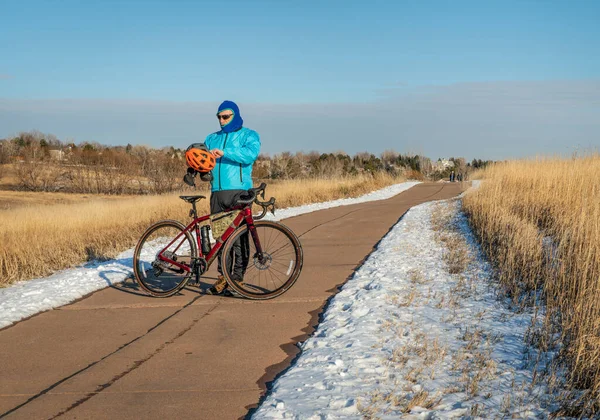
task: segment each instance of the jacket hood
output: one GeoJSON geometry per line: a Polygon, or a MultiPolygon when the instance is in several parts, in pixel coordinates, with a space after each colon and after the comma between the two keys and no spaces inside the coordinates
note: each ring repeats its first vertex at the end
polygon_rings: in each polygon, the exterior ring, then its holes
{"type": "Polygon", "coordinates": [[[243,125],[243,120],[240,114],[238,106],[232,101],[225,100],[218,108],[218,113],[227,110],[231,110],[234,115],[232,119],[225,125],[221,127],[221,130],[226,133],[234,132],[240,129],[243,125]]]}

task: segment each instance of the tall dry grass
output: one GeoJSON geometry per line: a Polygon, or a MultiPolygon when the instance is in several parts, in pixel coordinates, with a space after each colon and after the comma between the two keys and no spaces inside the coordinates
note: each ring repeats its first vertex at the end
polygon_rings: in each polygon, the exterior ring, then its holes
{"type": "MultiPolygon", "coordinates": [[[[112,258],[122,251],[134,246],[142,232],[152,223],[165,218],[171,218],[183,221],[188,220],[189,205],[178,198],[179,193],[167,195],[130,197],[125,199],[97,200],[83,203],[54,205],[40,205],[0,211],[0,287],[18,281],[46,275],[58,270],[91,260],[112,258]]],[[[275,196],[277,207],[281,208],[348,197],[356,197],[403,180],[383,174],[374,177],[364,176],[323,180],[282,181],[267,186],[266,197],[275,196]]],[[[197,208],[203,215],[209,212],[208,200],[202,200],[197,208]]],[[[183,194],[199,193],[209,196],[207,191],[191,192],[187,190],[183,194]]]]}
{"type": "Polygon", "coordinates": [[[508,294],[518,301],[528,296],[529,300],[542,296],[546,305],[546,336],[542,343],[550,343],[554,332],[559,331],[563,343],[562,354],[570,372],[569,383],[574,389],[584,389],[575,402],[581,415],[600,414],[600,154],[591,154],[586,156],[569,159],[552,158],[510,162],[494,165],[483,172],[484,179],[481,188],[464,198],[464,207],[485,251],[498,269],[498,277],[508,294]]]}

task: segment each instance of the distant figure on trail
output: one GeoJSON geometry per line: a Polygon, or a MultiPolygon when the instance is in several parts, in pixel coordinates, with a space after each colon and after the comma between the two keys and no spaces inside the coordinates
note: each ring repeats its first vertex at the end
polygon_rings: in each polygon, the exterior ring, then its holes
{"type": "Polygon", "coordinates": [[[454,182],[455,180],[455,173],[453,170],[450,175],[450,182],[454,182]]]}

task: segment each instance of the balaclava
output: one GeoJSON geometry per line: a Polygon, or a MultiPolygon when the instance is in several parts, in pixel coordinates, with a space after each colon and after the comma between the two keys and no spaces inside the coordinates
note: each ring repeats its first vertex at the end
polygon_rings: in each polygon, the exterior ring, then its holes
{"type": "Polygon", "coordinates": [[[221,130],[226,133],[234,132],[239,129],[243,126],[243,120],[241,117],[238,106],[232,101],[228,101],[226,100],[220,105],[218,109],[218,113],[226,110],[230,110],[233,112],[233,116],[227,124],[221,127],[221,130]]]}

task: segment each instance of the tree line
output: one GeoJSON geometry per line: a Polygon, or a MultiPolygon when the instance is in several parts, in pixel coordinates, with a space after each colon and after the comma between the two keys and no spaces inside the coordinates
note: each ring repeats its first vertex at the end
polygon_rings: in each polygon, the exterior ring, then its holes
{"type": "MultiPolygon", "coordinates": [[[[0,140],[0,178],[5,172],[5,164],[13,164],[18,189],[33,191],[56,191],[80,193],[125,194],[158,194],[179,190],[182,186],[181,179],[186,169],[184,150],[172,146],[158,149],[140,145],[108,146],[90,142],[78,143],[59,140],[56,136],[35,131],[21,133],[11,138],[0,140]]],[[[491,162],[476,159],[468,163],[462,158],[434,161],[421,155],[405,155],[389,150],[378,156],[364,151],[351,156],[343,152],[330,153],[308,152],[285,152],[272,155],[260,154],[254,166],[253,176],[257,179],[335,178],[365,173],[372,174],[384,172],[416,179],[437,179],[447,178],[452,170],[468,174],[471,170],[484,167],[491,162]]]]}

